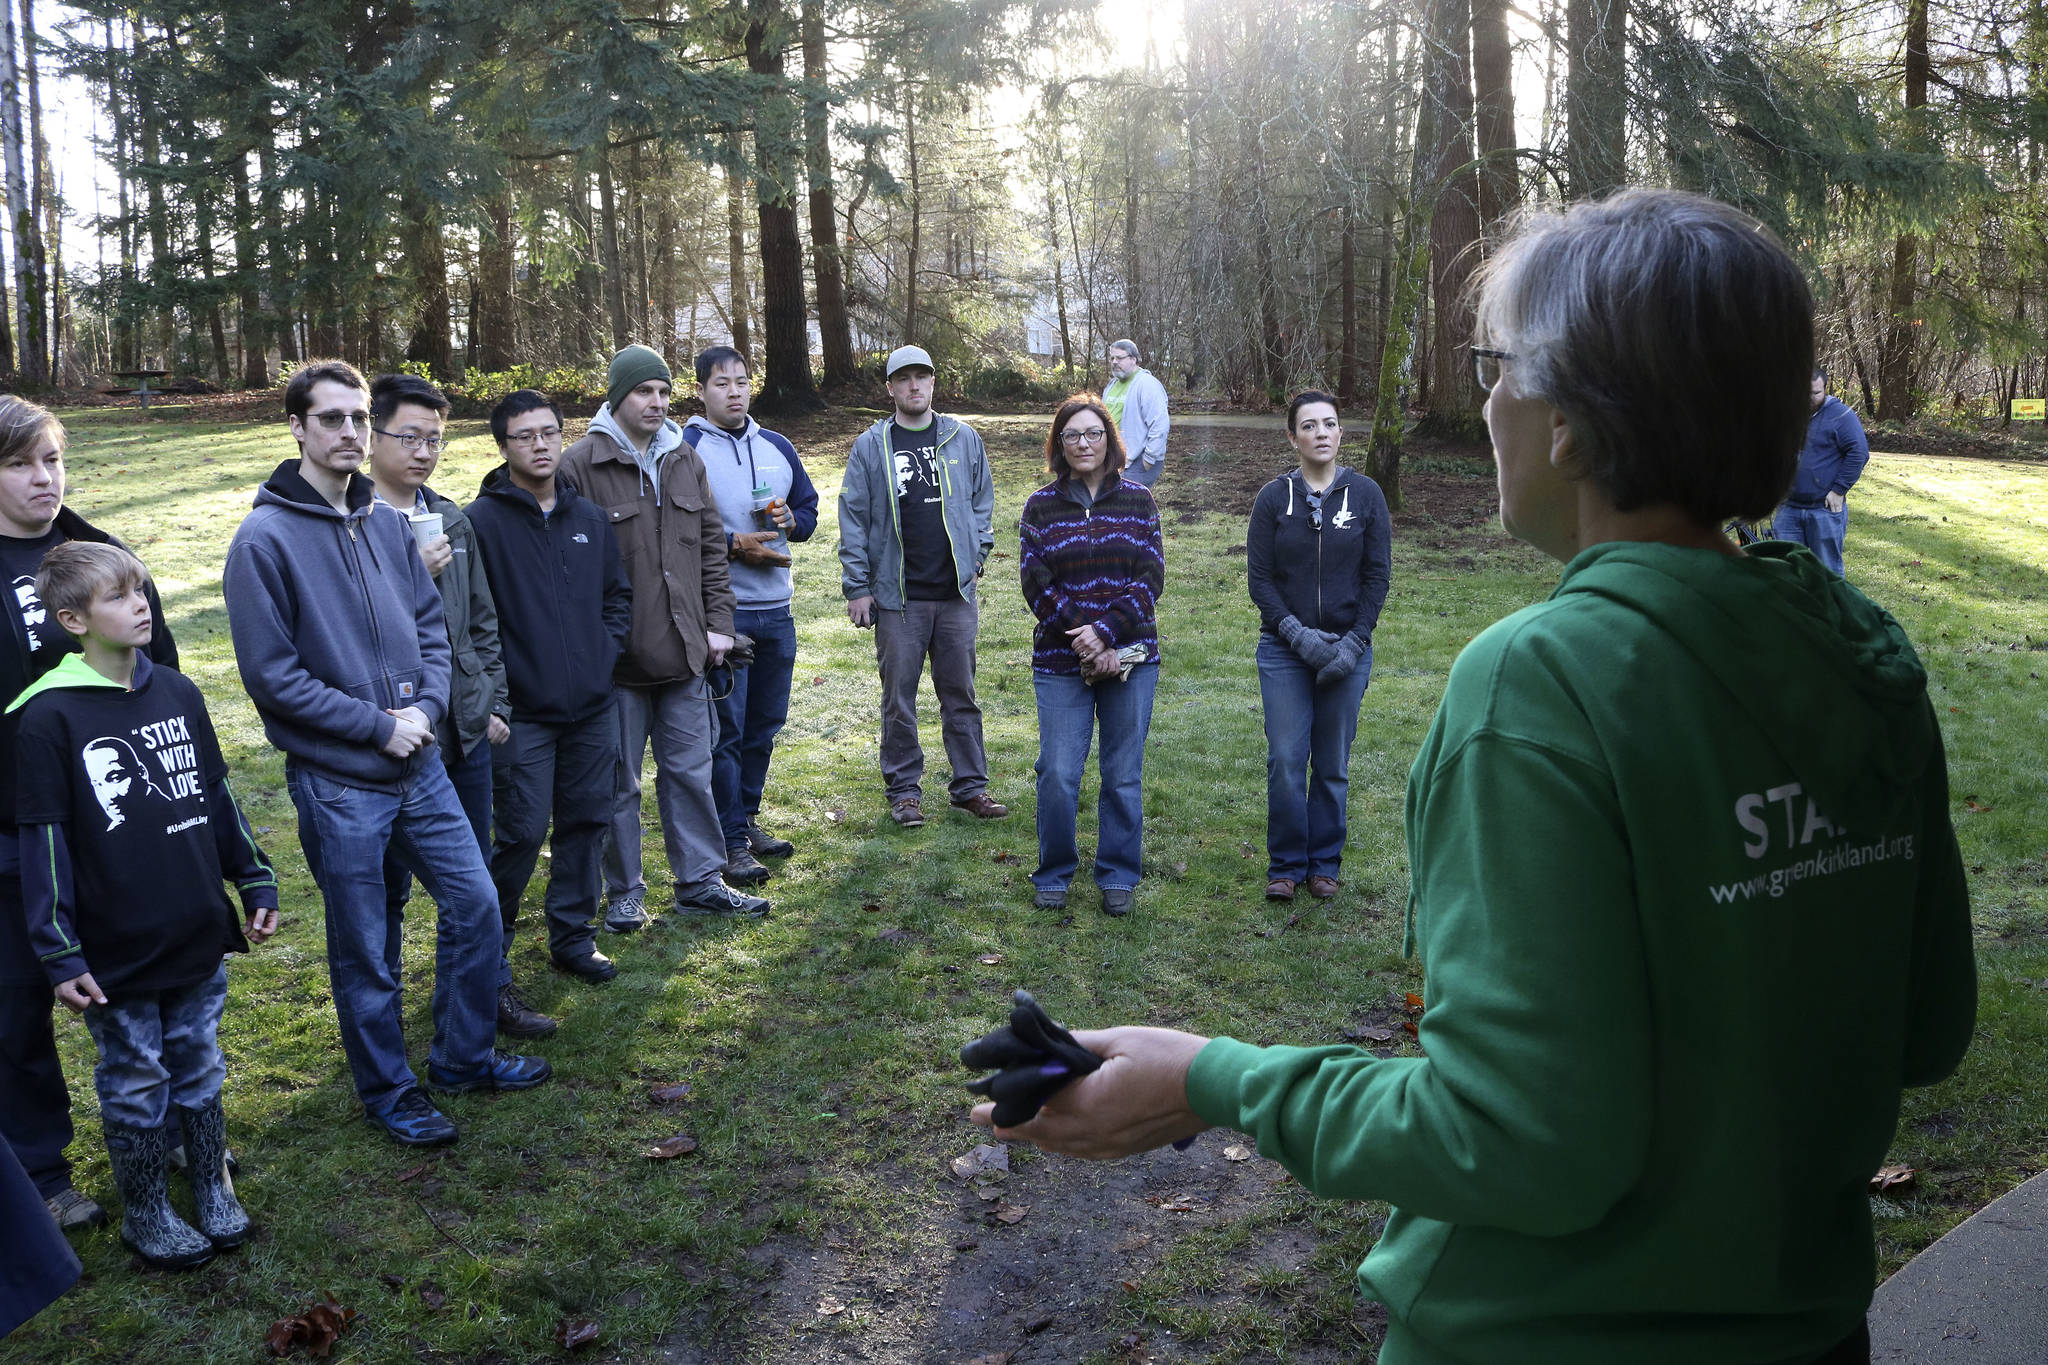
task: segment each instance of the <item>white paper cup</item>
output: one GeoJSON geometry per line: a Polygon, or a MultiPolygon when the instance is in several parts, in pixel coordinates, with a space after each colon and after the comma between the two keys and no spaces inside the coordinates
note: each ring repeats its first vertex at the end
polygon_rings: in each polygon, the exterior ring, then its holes
{"type": "Polygon", "coordinates": [[[423,549],[430,542],[444,533],[444,516],[438,513],[412,514],[409,519],[412,532],[417,545],[423,549]]]}

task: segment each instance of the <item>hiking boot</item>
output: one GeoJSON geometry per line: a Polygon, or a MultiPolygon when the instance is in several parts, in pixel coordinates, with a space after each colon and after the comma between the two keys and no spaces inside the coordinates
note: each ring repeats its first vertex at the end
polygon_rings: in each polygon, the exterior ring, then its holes
{"type": "Polygon", "coordinates": [[[67,1187],[46,1198],[46,1206],[60,1230],[67,1232],[81,1228],[104,1226],[108,1219],[103,1207],[74,1188],[67,1187]]]}
{"type": "Polygon", "coordinates": [[[103,1119],[103,1126],[116,1184],[124,1204],[120,1240],[151,1268],[182,1269],[204,1264],[217,1254],[213,1243],[179,1216],[168,1199],[167,1141],[161,1128],[142,1128],[103,1119]]]}
{"type": "Polygon", "coordinates": [[[612,980],[618,973],[618,968],[611,958],[594,950],[580,957],[552,957],[553,966],[558,970],[590,984],[600,984],[612,980]]]}
{"type": "Polygon", "coordinates": [[[484,1090],[509,1091],[531,1089],[546,1081],[552,1074],[552,1067],[545,1059],[493,1049],[484,1065],[466,1077],[451,1077],[430,1064],[428,1082],[430,1087],[443,1093],[467,1093],[484,1090]]]}
{"type": "Polygon", "coordinates": [[[1039,888],[1034,892],[1033,903],[1034,908],[1055,910],[1065,908],[1068,894],[1066,888],[1039,888]]]}
{"type": "Polygon", "coordinates": [[[497,999],[497,1031],[508,1037],[523,1039],[545,1038],[557,1032],[558,1021],[535,1010],[525,1001],[514,986],[507,984],[499,988],[497,999]]]}
{"type": "Polygon", "coordinates": [[[731,888],[716,877],[692,887],[676,889],[675,908],[677,913],[694,917],[723,916],[754,918],[766,915],[772,904],[765,899],[731,888]]]}
{"type": "Polygon", "coordinates": [[[1268,901],[1281,902],[1293,901],[1296,893],[1297,883],[1293,878],[1277,877],[1270,880],[1265,889],[1265,897],[1268,901]]]}
{"type": "Polygon", "coordinates": [[[1133,891],[1129,888],[1101,888],[1101,907],[1104,914],[1113,917],[1122,917],[1130,912],[1133,902],[1133,891]]]}
{"type": "Polygon", "coordinates": [[[603,928],[609,933],[624,934],[635,932],[645,927],[649,922],[644,903],[644,890],[633,890],[607,901],[603,928]]]}
{"type": "Polygon", "coordinates": [[[922,810],[920,798],[915,797],[905,797],[892,802],[890,813],[891,819],[900,826],[907,828],[917,828],[925,825],[925,816],[922,810]]]}
{"type": "Polygon", "coordinates": [[[729,849],[723,872],[724,881],[736,886],[758,886],[766,883],[771,877],[771,871],[756,858],[749,848],[743,846],[736,849],[729,849]]]}
{"type": "Polygon", "coordinates": [[[422,1090],[416,1087],[407,1090],[382,1113],[366,1111],[366,1120],[381,1127],[397,1143],[413,1146],[436,1146],[454,1142],[459,1134],[456,1125],[435,1107],[422,1090]]]}
{"type": "Polygon", "coordinates": [[[196,1208],[196,1226],[217,1250],[231,1250],[244,1244],[251,1230],[250,1218],[235,1196],[232,1176],[227,1172],[224,1110],[218,1093],[196,1108],[177,1107],[191,1156],[188,1174],[196,1208]]]}
{"type": "Polygon", "coordinates": [[[1337,879],[1326,875],[1314,875],[1309,878],[1306,887],[1308,894],[1316,899],[1327,900],[1336,896],[1340,888],[1340,884],[1337,879]]]}
{"type": "Polygon", "coordinates": [[[750,852],[758,858],[787,858],[793,854],[794,846],[790,841],[771,835],[762,829],[758,822],[750,822],[747,828],[747,841],[750,852]]]}
{"type": "Polygon", "coordinates": [[[952,800],[950,804],[953,809],[964,811],[980,819],[989,820],[1005,818],[1010,812],[1008,807],[996,801],[983,792],[968,798],[952,800]]]}

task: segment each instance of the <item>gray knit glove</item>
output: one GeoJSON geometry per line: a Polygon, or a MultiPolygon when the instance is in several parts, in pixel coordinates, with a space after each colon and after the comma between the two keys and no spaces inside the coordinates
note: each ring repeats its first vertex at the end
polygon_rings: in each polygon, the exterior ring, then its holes
{"type": "Polygon", "coordinates": [[[1356,635],[1348,634],[1337,640],[1329,660],[1319,667],[1315,680],[1316,686],[1327,686],[1348,678],[1358,666],[1367,646],[1356,635]]]}
{"type": "Polygon", "coordinates": [[[1278,629],[1282,639],[1304,664],[1310,668],[1319,670],[1326,666],[1334,656],[1338,637],[1324,631],[1306,627],[1296,617],[1289,615],[1281,619],[1278,629]]]}

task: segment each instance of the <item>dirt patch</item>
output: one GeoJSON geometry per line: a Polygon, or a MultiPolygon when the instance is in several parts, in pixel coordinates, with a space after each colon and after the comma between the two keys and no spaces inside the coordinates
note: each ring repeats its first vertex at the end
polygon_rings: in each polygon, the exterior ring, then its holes
{"type": "MultiPolygon", "coordinates": [[[[764,1242],[750,1253],[751,1279],[722,1286],[705,1313],[680,1325],[662,1347],[667,1365],[706,1365],[741,1360],[775,1363],[859,1361],[896,1365],[961,1365],[991,1357],[1013,1365],[1072,1365],[1105,1350],[1158,1362],[1206,1357],[1212,1350],[1138,1318],[1133,1296],[1161,1294],[1217,1313],[1257,1288],[1249,1282],[1266,1271],[1284,1274],[1309,1266],[1321,1246],[1313,1231],[1284,1222],[1194,1288],[1161,1264],[1184,1240],[1273,1210],[1288,1179],[1280,1167],[1254,1156],[1234,1162],[1224,1152],[1245,1139],[1219,1130],[1204,1135],[1185,1153],[1162,1151],[1105,1166],[1015,1151],[1017,1169],[989,1187],[958,1181],[942,1170],[903,1172],[904,1199],[923,1205],[901,1245],[864,1248],[857,1237],[828,1234],[818,1245],[785,1236],[764,1242]],[[1134,1332],[1143,1340],[1136,1348],[1118,1345],[1134,1332]]],[[[1376,1307],[1357,1300],[1350,1318],[1321,1324],[1317,1339],[1290,1344],[1289,1359],[1317,1365],[1359,1360],[1361,1348],[1384,1335],[1384,1319],[1376,1307]]]]}

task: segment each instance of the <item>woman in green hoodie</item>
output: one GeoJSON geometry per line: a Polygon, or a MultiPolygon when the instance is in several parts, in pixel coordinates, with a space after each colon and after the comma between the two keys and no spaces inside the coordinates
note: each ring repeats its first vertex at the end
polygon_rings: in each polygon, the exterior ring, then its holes
{"type": "Polygon", "coordinates": [[[1795,262],[1761,225],[1728,206],[1678,192],[1635,191],[1529,219],[1488,265],[1480,289],[1477,357],[1507,530],[1565,563],[1556,592],[1486,630],[1461,654],[1409,780],[1409,946],[1426,972],[1419,1055],[1381,1058],[1352,1047],[1265,1047],[1167,1030],[1122,1028],[1078,1036],[1107,1061],[1009,1135],[1074,1155],[1109,1159],[1227,1125],[1325,1197],[1387,1199],[1395,1210],[1358,1278],[1390,1314],[1381,1365],[1623,1361],[1659,1365],[1834,1365],[1867,1359],[1874,1256],[1866,1189],[1892,1138],[1901,1088],[1945,1077],[1967,1048],[1976,1003],[1966,884],[1949,819],[1945,758],[1923,670],[1897,622],[1800,548],[1774,542],[1739,550],[1718,527],[1768,512],[1790,484],[1807,415],[1813,302],[1795,262]]]}

